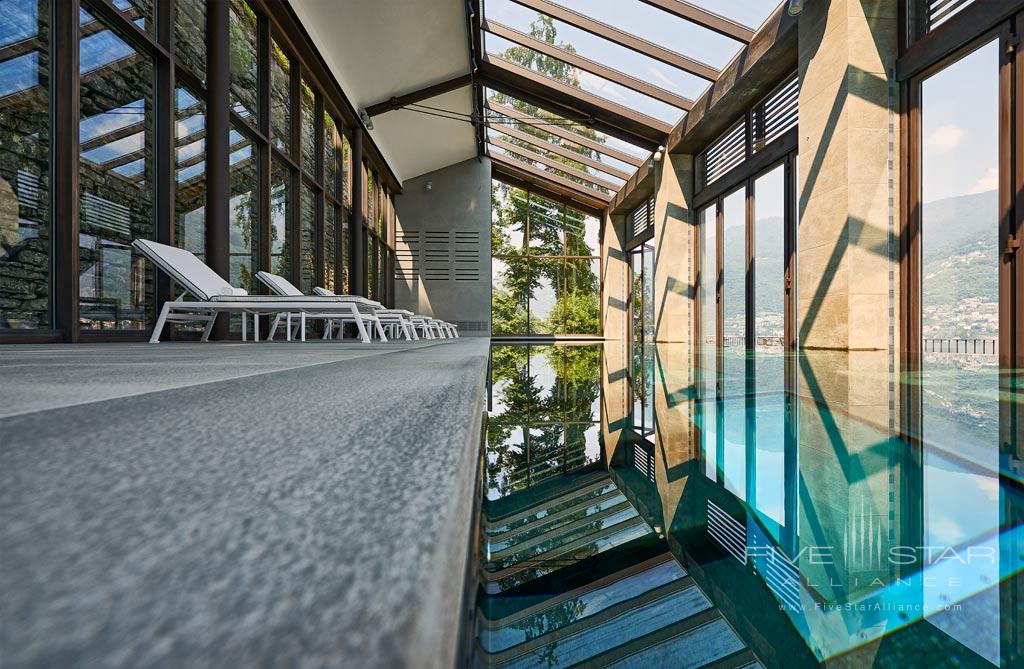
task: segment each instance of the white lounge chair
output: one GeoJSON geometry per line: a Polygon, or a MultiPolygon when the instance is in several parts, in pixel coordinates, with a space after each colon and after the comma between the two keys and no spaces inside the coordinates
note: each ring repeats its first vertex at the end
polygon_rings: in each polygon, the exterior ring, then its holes
{"type": "MultiPolygon", "coordinates": [[[[258,316],[286,313],[326,313],[341,317],[356,312],[356,304],[321,297],[264,295],[250,295],[244,290],[232,286],[198,258],[188,251],[148,240],[138,239],[131,244],[134,248],[173,280],[183,292],[175,301],[165,301],[155,325],[149,343],[157,343],[166,322],[197,322],[206,324],[200,341],[207,341],[219,313],[237,313],[242,315],[242,338],[246,340],[248,315],[253,314],[255,340],[259,339],[258,316]]],[[[368,342],[369,338],[364,336],[363,341],[368,342]]]]}
{"type": "Polygon", "coordinates": [[[284,277],[260,270],[255,276],[275,294],[286,297],[307,297],[307,299],[325,301],[329,303],[341,303],[350,304],[352,308],[348,313],[328,312],[317,310],[296,313],[288,312],[278,315],[271,327],[268,340],[272,339],[283,316],[287,321],[286,326],[289,340],[293,337],[291,322],[292,316],[298,316],[302,330],[301,337],[305,341],[305,321],[311,318],[325,320],[324,340],[330,338],[334,324],[354,323],[362,340],[367,343],[371,338],[367,331],[367,326],[378,335],[381,341],[386,342],[387,338],[381,320],[377,314],[376,307],[377,303],[360,296],[338,295],[333,294],[308,297],[284,277]]]}
{"type": "MultiPolygon", "coordinates": [[[[390,330],[392,337],[397,338],[399,332],[408,340],[418,340],[419,336],[411,325],[410,318],[414,315],[413,312],[401,309],[390,309],[375,301],[371,301],[374,306],[374,313],[386,330],[390,330]]],[[[314,287],[314,294],[327,297],[337,296],[333,291],[320,287],[314,287]]],[[[325,334],[326,339],[330,337],[331,333],[330,328],[325,334]]],[[[340,322],[338,326],[343,326],[344,322],[340,322]]]]}

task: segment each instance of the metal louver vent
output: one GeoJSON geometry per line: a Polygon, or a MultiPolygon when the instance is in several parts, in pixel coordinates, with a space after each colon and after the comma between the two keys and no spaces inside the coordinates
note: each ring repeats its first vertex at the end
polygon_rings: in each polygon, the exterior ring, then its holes
{"type": "Polygon", "coordinates": [[[428,281],[442,280],[446,281],[450,279],[451,269],[451,255],[448,231],[422,231],[423,239],[421,260],[423,278],[428,281]]]}
{"type": "Polygon", "coordinates": [[[795,75],[780,86],[755,107],[752,113],[753,144],[752,149],[755,154],[791,128],[797,126],[799,117],[798,108],[799,78],[795,75]]]}
{"type": "Polygon", "coordinates": [[[631,216],[632,230],[632,236],[635,238],[640,236],[653,229],[653,220],[654,214],[653,209],[654,203],[652,197],[643,203],[634,210],[631,216]]]}
{"type": "Polygon", "coordinates": [[[746,540],[746,530],[745,526],[733,518],[713,502],[708,500],[707,506],[708,520],[707,526],[710,536],[727,552],[741,563],[745,565],[747,561],[746,540]]]}
{"type": "Polygon", "coordinates": [[[738,122],[706,150],[703,160],[703,173],[705,185],[713,182],[738,165],[746,158],[746,118],[738,122]]]}
{"type": "Polygon", "coordinates": [[[941,25],[961,10],[976,0],[930,0],[928,3],[928,29],[931,30],[936,28],[941,25]]]}

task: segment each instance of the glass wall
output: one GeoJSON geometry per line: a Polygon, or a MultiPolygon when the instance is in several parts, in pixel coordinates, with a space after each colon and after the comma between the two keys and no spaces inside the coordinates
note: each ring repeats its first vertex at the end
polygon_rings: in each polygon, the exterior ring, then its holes
{"type": "MultiPolygon", "coordinates": [[[[1000,466],[999,275],[1001,258],[999,200],[999,42],[995,39],[921,82],[920,94],[921,125],[920,314],[921,342],[921,432],[924,472],[924,545],[951,547],[992,557],[957,566],[954,573],[970,591],[980,593],[967,602],[975,631],[967,633],[942,614],[928,617],[932,622],[998,664],[999,649],[977,641],[983,637],[998,640],[1000,631],[998,592],[988,587],[1000,579],[1000,466]]],[[[942,607],[941,593],[925,588],[925,600],[931,611],[942,607]]],[[[927,555],[928,562],[942,560],[935,554],[927,555]]]]}
{"type": "MultiPolygon", "coordinates": [[[[97,10],[99,0],[81,0],[81,6],[47,0],[7,0],[0,17],[0,339],[21,341],[26,336],[73,340],[80,332],[97,331],[98,338],[144,338],[155,319],[158,301],[179,295],[180,286],[159,295],[152,266],[131,248],[135,239],[168,240],[212,264],[227,261],[230,282],[249,291],[264,292],[252,279],[260,268],[280,273],[307,292],[317,285],[350,293],[352,172],[350,144],[342,118],[353,121],[337,90],[323,85],[303,60],[283,46],[304,39],[278,18],[279,6],[229,0],[217,6],[202,0],[176,0],[166,3],[128,0],[97,10]],[[205,136],[211,123],[207,86],[224,81],[229,93],[229,152],[217,161],[205,136]],[[211,235],[206,186],[226,177],[230,194],[226,236],[211,235]],[[217,79],[209,71],[208,40],[228,40],[229,57],[217,79]],[[53,90],[63,80],[51,71],[51,63],[78,62],[69,83],[78,89],[77,97],[53,90]],[[75,35],[52,36],[52,26],[77,26],[77,54],[51,54],[52,47],[76,42],[75,35]],[[223,35],[206,34],[214,5],[226,13],[223,35]],[[50,180],[70,163],[78,176],[57,193],[50,180]],[[77,139],[52,148],[50,138],[77,121],[77,139]],[[51,206],[79,213],[51,227],[51,206]],[[76,278],[77,293],[60,300],[53,297],[76,278]],[[207,240],[227,239],[226,248],[208,249],[207,240]]],[[[384,301],[391,300],[394,226],[393,181],[378,162],[372,139],[367,139],[367,161],[374,176],[372,217],[365,221],[372,243],[366,264],[374,273],[369,288],[384,301]]]]}
{"type": "Polygon", "coordinates": [[[654,435],[654,378],[656,351],[655,341],[654,284],[655,256],[653,244],[643,244],[630,254],[632,296],[630,305],[632,354],[631,369],[631,382],[633,401],[633,428],[643,436],[654,435]]]}
{"type": "Polygon", "coordinates": [[[0,50],[20,43],[34,45],[29,49],[13,51],[12,56],[0,56],[0,328],[19,329],[43,329],[52,327],[51,306],[51,243],[49,158],[50,138],[49,72],[50,68],[49,37],[50,5],[48,0],[15,0],[4,3],[0,18],[0,50]]]}
{"type": "Polygon", "coordinates": [[[80,84],[79,135],[81,146],[79,162],[80,233],[78,237],[79,321],[82,329],[144,330],[152,321],[154,309],[153,269],[131,246],[132,240],[155,238],[153,199],[154,64],[151,56],[132,47],[123,36],[83,9],[80,13],[80,84]]]}
{"type": "Polygon", "coordinates": [[[601,329],[599,312],[601,267],[600,262],[599,223],[597,219],[522,189],[495,182],[492,186],[492,330],[493,335],[520,336],[599,335],[601,329]]]}

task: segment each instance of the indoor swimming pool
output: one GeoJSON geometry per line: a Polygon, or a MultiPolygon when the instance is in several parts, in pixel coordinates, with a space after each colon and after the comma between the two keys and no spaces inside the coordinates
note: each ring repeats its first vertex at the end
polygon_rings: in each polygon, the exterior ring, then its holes
{"type": "Polygon", "coordinates": [[[479,568],[475,573],[474,662],[479,666],[676,666],[695,667],[812,666],[840,658],[864,665],[906,666],[1010,666],[1015,656],[1024,542],[1021,532],[1020,472],[1002,470],[1000,454],[1018,443],[1011,418],[1018,409],[982,369],[967,388],[936,361],[927,380],[896,377],[884,353],[803,353],[797,358],[764,349],[745,356],[721,353],[712,360],[683,344],[650,344],[630,353],[619,341],[600,345],[492,345],[486,442],[482,456],[479,568]],[[960,397],[954,413],[941,394],[960,397]]]}

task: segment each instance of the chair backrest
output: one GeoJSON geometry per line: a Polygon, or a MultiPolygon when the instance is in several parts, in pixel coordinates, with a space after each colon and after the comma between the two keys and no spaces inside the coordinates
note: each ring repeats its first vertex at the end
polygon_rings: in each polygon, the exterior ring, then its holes
{"type": "Polygon", "coordinates": [[[304,296],[304,293],[283,277],[278,275],[263,271],[256,272],[256,277],[269,288],[274,294],[284,296],[304,296]]]}
{"type": "Polygon", "coordinates": [[[319,296],[336,296],[336,293],[325,288],[319,287],[314,287],[314,293],[319,296]]]}
{"type": "Polygon", "coordinates": [[[179,286],[200,300],[208,300],[216,296],[229,295],[248,295],[245,290],[233,287],[213,270],[193,254],[186,250],[144,239],[135,239],[132,244],[134,248],[172,278],[179,286]]]}

